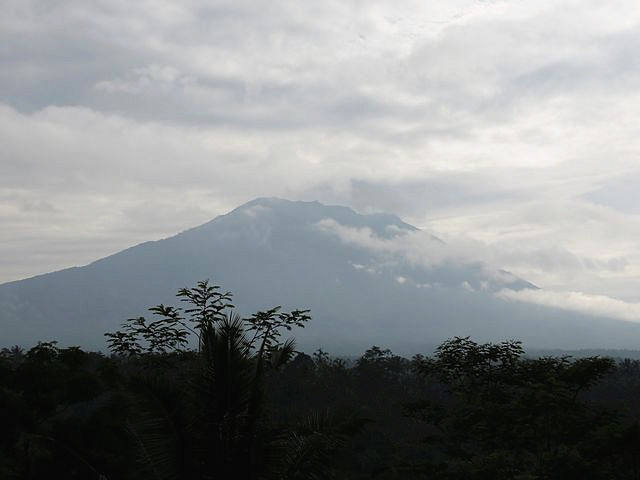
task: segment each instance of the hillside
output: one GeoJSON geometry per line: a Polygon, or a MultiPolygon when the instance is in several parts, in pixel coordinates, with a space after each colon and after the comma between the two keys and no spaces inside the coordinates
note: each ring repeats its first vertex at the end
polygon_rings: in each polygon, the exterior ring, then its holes
{"type": "MultiPolygon", "coordinates": [[[[254,200],[209,222],[166,239],[144,243],[81,267],[71,268],[15,282],[0,285],[0,346],[55,339],[64,344],[74,344],[103,349],[103,332],[114,329],[123,319],[146,314],[147,307],[160,303],[176,304],[175,293],[181,287],[193,285],[197,280],[209,278],[235,294],[235,303],[243,315],[279,304],[286,308],[311,308],[313,318],[310,327],[297,336],[302,349],[321,348],[337,353],[353,353],[376,343],[407,353],[420,351],[454,335],[470,335],[479,340],[522,339],[528,346],[540,348],[637,348],[640,343],[640,325],[499,299],[493,294],[503,288],[520,289],[537,287],[504,271],[491,272],[481,263],[458,264],[445,261],[426,266],[406,258],[398,251],[376,248],[375,242],[391,242],[418,233],[417,229],[393,215],[361,215],[346,207],[328,206],[315,202],[296,202],[272,198],[254,200]]],[[[443,241],[423,234],[420,238],[435,250],[443,241]]]]}

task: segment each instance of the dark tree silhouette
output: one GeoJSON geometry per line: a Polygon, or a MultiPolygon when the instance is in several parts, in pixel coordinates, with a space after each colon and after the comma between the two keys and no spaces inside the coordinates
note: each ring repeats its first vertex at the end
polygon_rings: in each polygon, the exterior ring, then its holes
{"type": "Polygon", "coordinates": [[[509,341],[498,344],[479,344],[467,338],[455,338],[439,345],[434,358],[415,357],[413,364],[416,372],[442,384],[446,394],[440,398],[420,401],[407,405],[408,414],[427,423],[434,428],[429,440],[435,455],[424,466],[427,471],[437,472],[445,478],[559,478],[586,478],[603,469],[602,459],[595,456],[590,440],[612,420],[606,411],[582,398],[581,394],[613,370],[616,364],[611,359],[595,357],[572,360],[568,357],[524,358],[520,342],[509,341]],[[448,461],[438,462],[436,451],[448,461]]]}
{"type": "Polygon", "coordinates": [[[179,306],[159,305],[150,309],[152,316],[129,319],[119,331],[106,334],[111,356],[45,341],[26,351],[18,347],[0,350],[0,478],[33,480],[45,478],[88,479],[197,479],[230,478],[275,480],[330,479],[555,479],[640,480],[640,361],[593,357],[576,359],[565,357],[526,358],[519,341],[479,344],[468,338],[455,338],[441,344],[432,357],[416,356],[411,361],[378,346],[371,347],[359,358],[336,359],[320,349],[312,355],[296,352],[295,342],[285,335],[310,320],[308,310],[281,311],[280,306],[242,318],[234,309],[231,294],[206,281],[178,292],[179,306]]]}
{"type": "Polygon", "coordinates": [[[181,478],[238,478],[249,479],[266,478],[293,479],[329,477],[328,453],[343,441],[341,423],[328,416],[313,414],[300,424],[283,428],[274,427],[265,421],[265,379],[288,363],[295,354],[295,343],[292,339],[282,340],[282,333],[304,325],[310,318],[308,310],[281,311],[279,306],[243,319],[234,311],[231,292],[220,293],[219,287],[202,280],[194,288],[179,290],[178,297],[188,304],[186,308],[159,305],[150,309],[159,319],[149,323],[143,318],[127,320],[121,331],[107,334],[111,350],[116,354],[136,357],[147,365],[143,375],[131,379],[140,387],[133,402],[135,412],[130,422],[130,430],[136,441],[143,470],[159,479],[181,478]],[[169,354],[178,355],[196,355],[193,370],[185,379],[152,362],[169,354]],[[191,336],[197,338],[197,352],[186,351],[191,336]]]}

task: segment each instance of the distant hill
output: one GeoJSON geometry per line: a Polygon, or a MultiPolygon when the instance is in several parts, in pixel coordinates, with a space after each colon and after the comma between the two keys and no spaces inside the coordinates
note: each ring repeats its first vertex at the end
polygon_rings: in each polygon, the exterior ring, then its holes
{"type": "MultiPolygon", "coordinates": [[[[238,309],[244,315],[282,303],[284,308],[311,308],[314,320],[302,334],[297,334],[301,348],[321,348],[338,354],[358,352],[373,344],[388,346],[403,354],[431,349],[446,337],[470,335],[479,340],[521,339],[531,348],[638,348],[640,344],[640,325],[499,299],[492,294],[503,288],[520,289],[537,287],[504,271],[491,272],[481,263],[456,264],[445,262],[430,267],[345,239],[335,233],[335,229],[369,233],[369,238],[390,241],[418,230],[394,215],[363,215],[345,207],[324,205],[317,202],[295,202],[273,198],[260,198],[202,225],[159,241],[143,243],[90,264],[0,285],[0,346],[15,344],[29,345],[38,340],[58,339],[62,343],[103,349],[103,332],[114,329],[126,318],[147,314],[147,307],[160,303],[176,304],[175,291],[207,277],[234,293],[238,309]]],[[[435,248],[443,241],[426,235],[420,237],[435,248]]]]}

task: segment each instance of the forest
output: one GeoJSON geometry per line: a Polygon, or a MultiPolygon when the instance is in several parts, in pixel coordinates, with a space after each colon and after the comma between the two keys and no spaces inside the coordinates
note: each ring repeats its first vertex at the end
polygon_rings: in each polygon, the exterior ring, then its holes
{"type": "Polygon", "coordinates": [[[178,306],[158,305],[150,309],[151,316],[127,319],[118,331],[106,333],[108,353],[86,351],[78,347],[59,347],[55,341],[41,342],[31,348],[4,348],[0,354],[0,479],[281,479],[640,479],[640,361],[602,357],[528,356],[519,341],[480,344],[465,336],[447,340],[433,352],[407,359],[374,345],[358,358],[336,358],[321,349],[310,355],[296,350],[294,332],[312,320],[308,310],[283,311],[279,306],[243,318],[234,309],[232,295],[206,280],[177,292],[178,306]]]}

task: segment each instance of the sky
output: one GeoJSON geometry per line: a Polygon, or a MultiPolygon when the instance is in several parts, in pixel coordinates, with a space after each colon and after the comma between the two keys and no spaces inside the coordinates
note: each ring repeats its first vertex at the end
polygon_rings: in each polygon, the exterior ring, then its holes
{"type": "Polygon", "coordinates": [[[640,4],[636,1],[462,1],[234,1],[3,0],[0,18],[0,283],[75,265],[82,265],[143,241],[162,238],[207,221],[259,195],[348,205],[361,212],[390,212],[441,238],[468,257],[476,256],[543,287],[545,294],[524,301],[566,305],[604,305],[640,321],[640,121],[640,4]]]}

